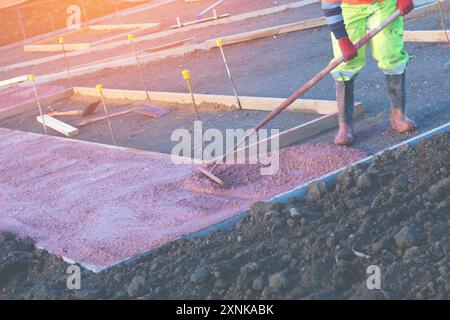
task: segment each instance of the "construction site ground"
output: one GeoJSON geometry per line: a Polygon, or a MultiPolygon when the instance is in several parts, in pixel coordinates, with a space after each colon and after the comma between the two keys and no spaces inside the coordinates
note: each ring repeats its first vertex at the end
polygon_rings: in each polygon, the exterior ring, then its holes
{"type": "MultiPolygon", "coordinates": [[[[168,181],[170,167],[160,173],[161,188],[146,181],[154,174],[149,168],[162,159],[150,160],[137,150],[117,149],[8,130],[21,130],[42,134],[42,127],[36,120],[37,110],[0,120],[0,135],[3,139],[1,160],[10,171],[0,181],[11,188],[11,194],[0,194],[11,208],[2,220],[15,234],[0,233],[0,298],[81,298],[209,299],[370,298],[378,299],[421,298],[449,299],[450,281],[448,270],[449,204],[448,190],[449,184],[449,133],[428,139],[415,150],[411,148],[399,154],[387,153],[373,164],[342,174],[337,186],[300,202],[293,198],[290,204],[267,205],[260,202],[252,206],[251,214],[231,230],[212,233],[197,239],[175,239],[240,213],[257,201],[263,201],[287,190],[450,121],[450,52],[444,43],[406,43],[411,59],[407,73],[408,113],[418,124],[418,132],[399,135],[389,125],[389,102],[382,74],[367,49],[367,66],[356,79],[356,100],[364,105],[365,115],[356,121],[356,142],[352,148],[334,147],[332,142],[335,131],[331,130],[282,150],[281,163],[287,166],[279,177],[269,180],[254,177],[255,168],[242,172],[237,169],[228,179],[237,183],[224,195],[210,185],[199,184],[192,167],[174,170],[173,181],[168,181]],[[131,205],[127,209],[138,213],[131,223],[115,216],[127,226],[126,233],[108,236],[108,241],[95,248],[96,234],[107,231],[111,224],[88,212],[102,197],[102,192],[112,192],[103,198],[141,203],[151,202],[159,212],[150,214],[142,207],[131,205]],[[68,250],[85,262],[104,267],[156,247],[138,259],[109,268],[97,275],[83,268],[84,287],[81,291],[73,292],[65,289],[67,263],[57,256],[68,250]],[[97,167],[102,181],[95,191],[76,189],[90,194],[90,205],[75,197],[58,204],[59,197],[71,188],[63,185],[49,195],[44,192],[59,180],[48,174],[48,170],[58,172],[62,180],[89,184],[92,178],[79,174],[91,166],[97,167]],[[44,200],[59,210],[82,208],[83,224],[66,232],[64,219],[54,228],[45,223],[55,218],[46,212],[44,200]],[[380,291],[369,291],[365,286],[366,267],[373,264],[382,265],[385,287],[380,291]],[[180,207],[171,207],[171,198],[163,193],[181,189],[195,192],[182,205],[191,208],[185,216],[171,217],[180,207]],[[170,217],[152,225],[153,230],[168,228],[167,234],[153,234],[139,228],[141,222],[149,223],[166,212],[170,217]],[[15,201],[34,218],[22,225],[14,222],[20,210],[15,201]],[[47,245],[56,255],[33,247],[36,239],[47,245]],[[56,150],[66,154],[62,159],[44,160],[56,150]],[[134,245],[126,249],[116,243],[120,237],[134,245]],[[118,185],[127,186],[127,192],[113,189],[118,185]],[[84,245],[78,248],[71,242],[74,238],[84,245]],[[294,173],[307,169],[309,174],[299,176],[294,173]],[[298,208],[299,215],[291,216],[292,207],[298,208]],[[21,167],[10,161],[22,158],[21,167]],[[411,240],[406,244],[400,239],[404,235],[411,240]],[[371,257],[362,259],[355,250],[371,257]],[[29,178],[40,182],[31,187],[29,178]],[[117,173],[117,178],[107,174],[108,170],[117,173]],[[189,219],[203,222],[193,226],[189,219]],[[18,240],[17,236],[36,236],[18,240]],[[208,210],[218,214],[208,217],[208,210]]],[[[330,33],[326,26],[224,47],[238,93],[244,96],[285,98],[326,66],[332,58],[330,33]]],[[[142,63],[146,85],[151,91],[188,92],[180,71],[190,69],[194,93],[233,95],[219,51],[214,48],[142,63]]],[[[158,120],[131,113],[113,120],[120,146],[164,153],[171,152],[170,134],[175,128],[191,129],[196,116],[192,107],[165,103],[157,105],[172,111],[158,120]]],[[[250,30],[322,16],[319,3],[309,6],[233,23],[183,32],[169,37],[141,42],[136,46],[141,50],[192,37],[190,44],[250,30]]],[[[70,85],[92,87],[101,83],[104,88],[144,90],[136,65],[116,65],[70,78],[70,85]]],[[[1,49],[0,80],[34,72],[38,76],[65,71],[64,59],[7,70],[11,65],[52,55],[47,53],[23,53],[22,47],[1,49]]],[[[221,106],[201,104],[200,115],[206,127],[222,129],[236,128],[249,129],[268,112],[232,110],[221,106]]],[[[112,61],[134,56],[129,45],[68,58],[71,68],[96,64],[108,59],[112,61]]],[[[129,23],[160,22],[164,31],[175,22],[175,2],[156,10],[142,11],[130,18],[129,23]]],[[[31,88],[27,84],[0,90],[0,110],[33,99],[31,88]]],[[[107,123],[101,122],[80,128],[80,134],[72,139],[111,144],[107,123]]],[[[268,127],[284,130],[319,117],[312,113],[284,112],[268,127]]],[[[271,1],[230,1],[218,12],[233,15],[276,5],[271,1]]],[[[333,78],[329,75],[302,98],[335,100],[333,78]]],[[[439,12],[407,21],[406,30],[440,30],[439,12]]],[[[77,109],[94,100],[77,98],[60,100],[51,106],[59,111],[77,109]]],[[[70,86],[67,78],[37,85],[42,96],[60,91],[70,86]]],[[[201,2],[183,10],[182,20],[192,20],[205,3],[201,2]]],[[[107,100],[106,104],[116,111],[137,104],[133,102],[107,100]]],[[[446,16],[450,11],[448,1],[444,5],[446,16]]],[[[278,5],[294,1],[277,1],[278,5]]],[[[68,123],[74,120],[62,117],[68,123]]]]}
{"type": "MultiPolygon", "coordinates": [[[[193,106],[180,105],[164,102],[166,103],[158,103],[158,107],[170,110],[169,114],[157,119],[136,113],[131,113],[112,118],[111,122],[119,146],[170,154],[174,147],[179,141],[172,141],[172,132],[177,129],[186,129],[193,135],[194,127],[193,123],[198,120],[193,106]]],[[[220,130],[225,137],[226,129],[248,129],[253,127],[267,115],[268,111],[239,110],[235,108],[203,103],[198,107],[202,110],[199,114],[202,121],[202,126],[204,131],[212,128],[220,130]]],[[[0,121],[0,126],[5,128],[16,129],[38,133],[44,133],[43,127],[36,119],[36,113],[34,109],[0,121]]],[[[81,127],[80,134],[72,138],[107,144],[113,144],[107,121],[103,120],[81,127]]],[[[286,112],[269,124],[266,128],[283,131],[319,117],[320,115],[316,114],[296,112],[286,112]]],[[[54,111],[67,111],[81,109],[89,104],[99,100],[99,98],[91,97],[76,97],[64,99],[43,108],[45,114],[54,111]]],[[[145,104],[145,102],[106,100],[106,104],[111,114],[131,109],[145,104]]],[[[99,105],[92,116],[83,118],[67,116],[60,116],[56,118],[76,127],[78,122],[104,116],[103,106],[99,105]]],[[[51,135],[64,136],[53,130],[48,130],[51,135]]]]}
{"type": "Polygon", "coordinates": [[[250,215],[230,231],[213,232],[201,238],[183,239],[169,243],[128,263],[124,263],[98,274],[82,269],[82,290],[67,290],[65,273],[68,263],[46,251],[36,249],[31,239],[18,239],[12,234],[4,233],[0,235],[0,298],[53,299],[311,299],[448,299],[450,290],[449,259],[450,255],[449,186],[450,138],[448,132],[424,141],[416,149],[404,148],[398,152],[386,153],[371,165],[345,171],[340,175],[338,184],[330,190],[312,193],[305,201],[298,202],[293,198],[289,205],[279,204],[267,205],[260,202],[252,206],[250,215]],[[372,265],[380,266],[382,274],[382,290],[367,290],[367,268],[372,265]]]}
{"type": "MultiPolygon", "coordinates": [[[[224,47],[239,95],[269,97],[286,97],[324,67],[332,59],[330,34],[326,27],[322,27],[259,40],[224,47]]],[[[448,52],[443,43],[407,43],[406,47],[412,58],[407,71],[408,85],[408,112],[418,121],[421,132],[449,121],[450,115],[448,90],[449,84],[450,62],[448,52]],[[433,56],[433,63],[428,62],[433,56]]],[[[219,52],[215,49],[206,51],[198,51],[178,57],[170,57],[145,64],[143,68],[147,87],[152,91],[187,92],[186,86],[179,72],[186,68],[191,70],[193,88],[195,93],[233,94],[219,52]]],[[[377,67],[367,49],[367,66],[358,77],[356,83],[356,100],[363,103],[368,116],[356,125],[357,147],[369,152],[376,151],[408,137],[396,135],[390,128],[388,121],[389,104],[382,72],[377,67]]],[[[91,86],[101,83],[106,88],[132,89],[144,90],[136,66],[132,66],[109,68],[82,76],[72,78],[72,85],[91,86]]],[[[335,97],[333,79],[330,75],[307,93],[304,98],[333,100],[335,97]]],[[[406,23],[406,30],[431,30],[440,28],[439,12],[406,23]]],[[[296,21],[313,16],[317,17],[321,15],[319,3],[305,8],[295,9],[299,11],[292,21],[296,21]]],[[[36,66],[40,73],[61,71],[63,67],[56,68],[51,65],[48,71],[45,65],[36,66]]],[[[62,79],[51,84],[51,86],[68,87],[68,80],[62,79]]],[[[251,30],[259,28],[250,21],[238,22],[251,30]]],[[[221,29],[230,34],[236,33],[233,24],[221,29]]],[[[5,105],[9,105],[8,99],[15,96],[7,94],[2,96],[5,105]]],[[[268,17],[262,17],[266,23],[278,24],[268,17]]],[[[331,134],[317,139],[330,142],[331,134]]],[[[209,28],[191,31],[193,32],[209,32],[209,28]]],[[[91,61],[95,59],[88,55],[84,59],[91,61]]],[[[444,8],[449,12],[449,6],[444,3],[444,8]]],[[[23,74],[23,70],[15,75],[23,74]]],[[[216,35],[212,32],[210,38],[216,35]]]]}

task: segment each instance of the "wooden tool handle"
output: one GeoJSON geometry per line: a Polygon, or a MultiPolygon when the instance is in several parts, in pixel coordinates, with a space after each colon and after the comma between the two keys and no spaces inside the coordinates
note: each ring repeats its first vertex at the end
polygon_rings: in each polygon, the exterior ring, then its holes
{"type": "MultiPolygon", "coordinates": [[[[260,122],[255,128],[256,131],[265,125],[278,115],[285,109],[291,105],[296,100],[310,89],[345,60],[345,58],[343,55],[338,58],[334,59],[330,64],[300,88],[285,100],[280,106],[275,109],[260,122]]],[[[382,30],[394,20],[400,16],[400,11],[396,10],[393,14],[382,23],[368,33],[360,40],[355,44],[355,48],[358,49],[365,45],[367,43],[382,30]]]]}
{"type": "MultiPolygon", "coordinates": [[[[341,56],[335,59],[325,68],[316,75],[290,96],[288,98],[269,114],[253,129],[232,149],[223,156],[214,166],[211,171],[212,171],[240,146],[252,135],[277,116],[294,102],[301,96],[303,95],[316,84],[345,60],[345,56],[341,56]]],[[[355,44],[355,48],[359,49],[367,43],[388,25],[401,15],[398,9],[394,13],[379,25],[372,30],[364,37],[355,44]]]]}

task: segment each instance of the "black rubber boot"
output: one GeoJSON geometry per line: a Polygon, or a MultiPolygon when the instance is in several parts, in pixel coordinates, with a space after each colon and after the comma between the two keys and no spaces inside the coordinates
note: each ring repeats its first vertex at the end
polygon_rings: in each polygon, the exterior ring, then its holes
{"type": "Polygon", "coordinates": [[[334,143],[340,145],[350,146],[354,142],[353,133],[353,125],[354,103],[354,79],[347,81],[336,81],[336,95],[337,103],[339,114],[339,131],[335,138],[334,143]]]}
{"type": "Polygon", "coordinates": [[[400,75],[385,75],[386,80],[387,88],[389,96],[391,103],[391,125],[393,129],[400,133],[408,132],[416,130],[416,125],[414,121],[410,119],[406,116],[406,77],[404,73],[400,75]]]}

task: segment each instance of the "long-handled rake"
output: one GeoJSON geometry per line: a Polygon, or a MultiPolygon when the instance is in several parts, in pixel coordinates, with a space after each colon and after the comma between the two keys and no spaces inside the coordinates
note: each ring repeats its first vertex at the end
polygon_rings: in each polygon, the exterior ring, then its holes
{"type": "MultiPolygon", "coordinates": [[[[225,183],[218,177],[214,173],[218,166],[223,163],[225,159],[233,153],[253,135],[261,128],[272,120],[288,107],[296,100],[304,94],[338,66],[346,59],[343,55],[340,57],[335,59],[325,68],[290,96],[267,116],[257,125],[245,135],[243,139],[239,141],[236,145],[213,164],[210,170],[205,169],[207,168],[199,167],[199,171],[207,177],[219,185],[225,188],[225,183]]],[[[368,33],[360,40],[355,44],[355,48],[359,49],[367,43],[388,25],[401,15],[400,11],[397,10],[383,22],[368,33]]]]}

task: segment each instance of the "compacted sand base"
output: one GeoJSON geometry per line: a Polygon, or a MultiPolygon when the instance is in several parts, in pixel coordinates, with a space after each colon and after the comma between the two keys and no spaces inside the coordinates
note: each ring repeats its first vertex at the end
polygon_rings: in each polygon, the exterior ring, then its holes
{"type": "Polygon", "coordinates": [[[56,254],[61,255],[100,269],[231,217],[248,208],[252,202],[267,199],[302,183],[362,158],[365,154],[357,150],[326,145],[304,145],[282,150],[280,160],[281,164],[279,174],[272,176],[260,176],[253,166],[236,166],[226,178],[231,187],[222,191],[200,178],[194,165],[174,165],[168,155],[118,148],[0,128],[0,163],[1,167],[0,184],[0,228],[32,237],[42,247],[56,254]]]}

